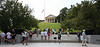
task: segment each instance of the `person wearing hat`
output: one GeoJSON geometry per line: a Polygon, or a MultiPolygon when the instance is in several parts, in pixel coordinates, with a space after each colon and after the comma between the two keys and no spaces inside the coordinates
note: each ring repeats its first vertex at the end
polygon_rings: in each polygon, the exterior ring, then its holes
{"type": "Polygon", "coordinates": [[[28,34],[29,36],[28,31],[27,29],[24,34],[25,34],[24,37],[25,38],[23,44],[23,46],[25,42],[27,46],[28,44],[27,45],[28,39],[28,34]]]}
{"type": "Polygon", "coordinates": [[[87,46],[86,45],[86,38],[85,30],[83,30],[82,37],[83,41],[82,42],[82,46],[87,46]],[[85,45],[84,45],[84,44],[85,44],[85,45]]]}

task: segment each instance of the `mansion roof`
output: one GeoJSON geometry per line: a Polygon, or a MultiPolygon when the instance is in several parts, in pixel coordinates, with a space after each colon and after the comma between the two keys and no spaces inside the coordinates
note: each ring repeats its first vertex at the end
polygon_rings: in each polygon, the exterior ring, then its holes
{"type": "Polygon", "coordinates": [[[49,15],[45,18],[56,18],[56,16],[50,14],[51,15],[49,15]]]}

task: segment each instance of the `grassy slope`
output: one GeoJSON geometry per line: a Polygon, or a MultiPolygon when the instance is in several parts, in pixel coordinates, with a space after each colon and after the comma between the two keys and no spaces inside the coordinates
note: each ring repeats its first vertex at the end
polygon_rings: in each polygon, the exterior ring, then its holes
{"type": "Polygon", "coordinates": [[[39,23],[39,25],[38,25],[40,29],[41,29],[51,28],[52,26],[52,28],[57,30],[57,32],[60,27],[60,23],[39,23]]]}

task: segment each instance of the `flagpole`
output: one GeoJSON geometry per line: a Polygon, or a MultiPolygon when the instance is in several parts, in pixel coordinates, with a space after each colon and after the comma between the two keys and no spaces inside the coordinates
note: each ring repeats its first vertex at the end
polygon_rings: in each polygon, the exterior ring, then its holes
{"type": "Polygon", "coordinates": [[[44,1],[44,23],[45,21],[45,0],[44,1]]]}

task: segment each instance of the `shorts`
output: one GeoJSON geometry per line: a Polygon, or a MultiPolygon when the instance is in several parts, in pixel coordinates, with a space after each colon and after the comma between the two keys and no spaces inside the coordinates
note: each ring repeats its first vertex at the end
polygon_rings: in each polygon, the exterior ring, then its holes
{"type": "Polygon", "coordinates": [[[86,42],[86,39],[81,40],[85,42],[86,42]]]}
{"type": "Polygon", "coordinates": [[[1,41],[4,41],[5,39],[5,37],[1,37],[1,41]]]}
{"type": "Polygon", "coordinates": [[[61,40],[61,37],[58,37],[58,40],[61,40]]]}
{"type": "Polygon", "coordinates": [[[15,39],[15,36],[12,36],[12,39],[15,39]]]}
{"type": "Polygon", "coordinates": [[[48,33],[48,36],[50,36],[50,33],[48,33]]]}
{"type": "Polygon", "coordinates": [[[47,37],[47,35],[44,36],[47,37]]]}
{"type": "Polygon", "coordinates": [[[43,37],[42,34],[41,37],[43,37]]]}
{"type": "Polygon", "coordinates": [[[53,33],[54,35],[54,32],[53,33]]]}
{"type": "Polygon", "coordinates": [[[25,40],[29,39],[27,38],[29,37],[25,37],[25,40]]]}
{"type": "Polygon", "coordinates": [[[32,37],[32,35],[29,36],[32,37]]]}
{"type": "Polygon", "coordinates": [[[11,40],[11,38],[7,38],[7,40],[11,40]]]}
{"type": "Polygon", "coordinates": [[[54,37],[54,39],[57,39],[57,37],[54,37]]]}

